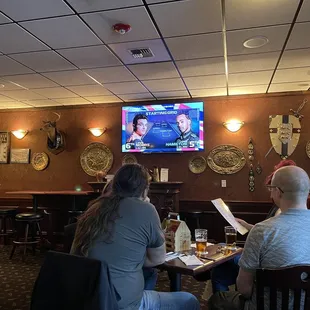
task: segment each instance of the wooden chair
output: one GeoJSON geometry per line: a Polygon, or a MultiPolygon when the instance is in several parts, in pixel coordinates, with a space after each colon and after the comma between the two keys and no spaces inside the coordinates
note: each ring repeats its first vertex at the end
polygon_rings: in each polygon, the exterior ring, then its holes
{"type": "Polygon", "coordinates": [[[279,309],[286,310],[300,310],[301,303],[304,299],[304,310],[310,310],[310,265],[306,266],[297,266],[273,270],[269,270],[263,269],[257,270],[256,275],[257,310],[264,310],[264,293],[266,288],[269,288],[270,294],[270,304],[269,309],[275,310],[279,309]],[[281,292],[281,309],[277,303],[277,292],[281,292]],[[289,295],[293,296],[293,308],[289,306],[289,295]]]}

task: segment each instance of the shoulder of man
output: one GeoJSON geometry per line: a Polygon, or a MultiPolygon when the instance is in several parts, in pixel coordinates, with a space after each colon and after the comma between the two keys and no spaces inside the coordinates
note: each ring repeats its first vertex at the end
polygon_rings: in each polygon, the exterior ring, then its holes
{"type": "Polygon", "coordinates": [[[189,137],[189,140],[194,141],[200,140],[199,139],[196,134],[192,133],[191,133],[189,137]]]}

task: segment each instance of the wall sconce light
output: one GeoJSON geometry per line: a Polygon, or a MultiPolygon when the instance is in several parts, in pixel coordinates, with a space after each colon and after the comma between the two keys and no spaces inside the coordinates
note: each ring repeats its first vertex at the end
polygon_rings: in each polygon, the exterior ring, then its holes
{"type": "Polygon", "coordinates": [[[15,137],[19,139],[23,139],[28,133],[28,130],[20,130],[22,129],[18,130],[12,131],[11,132],[15,137]]]}
{"type": "Polygon", "coordinates": [[[223,124],[226,128],[228,130],[232,132],[236,132],[241,129],[241,128],[244,124],[244,122],[242,121],[237,120],[233,119],[223,123],[223,124]]]}
{"type": "Polygon", "coordinates": [[[91,128],[87,129],[96,137],[97,137],[101,136],[104,132],[105,133],[107,129],[106,127],[104,128],[91,128]]]}

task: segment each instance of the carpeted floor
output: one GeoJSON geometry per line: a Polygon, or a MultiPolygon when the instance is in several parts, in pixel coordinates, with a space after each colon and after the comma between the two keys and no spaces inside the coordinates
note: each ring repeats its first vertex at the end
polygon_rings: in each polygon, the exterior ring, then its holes
{"type": "MultiPolygon", "coordinates": [[[[22,261],[17,248],[13,260],[9,261],[9,257],[11,246],[4,246],[0,245],[0,310],[28,310],[29,308],[31,298],[31,294],[34,283],[40,269],[41,264],[44,258],[44,254],[37,253],[35,257],[29,253],[25,262],[22,261]]],[[[182,279],[182,289],[192,293],[201,301],[201,310],[207,310],[206,301],[201,298],[203,294],[205,286],[205,282],[198,282],[191,277],[185,276],[182,279]]],[[[156,290],[165,291],[169,291],[169,281],[166,272],[160,272],[156,290]]]]}

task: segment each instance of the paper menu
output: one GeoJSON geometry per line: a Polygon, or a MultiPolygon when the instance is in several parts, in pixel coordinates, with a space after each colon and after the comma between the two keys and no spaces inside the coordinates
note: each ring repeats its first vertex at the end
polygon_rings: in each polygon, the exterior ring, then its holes
{"type": "Polygon", "coordinates": [[[247,233],[248,231],[248,229],[247,229],[238,222],[236,220],[234,216],[228,207],[221,198],[217,198],[219,199],[211,200],[211,201],[213,204],[221,214],[228,222],[228,223],[236,229],[239,233],[243,235],[247,233]]]}

